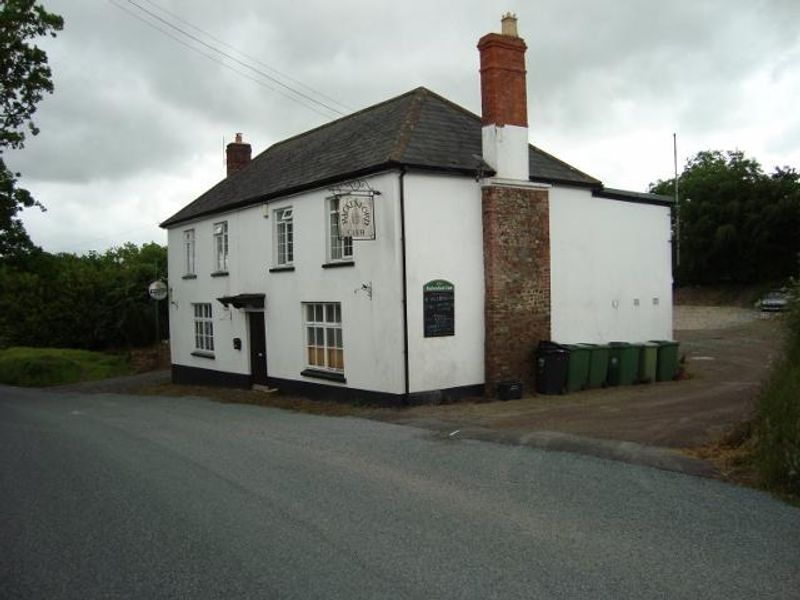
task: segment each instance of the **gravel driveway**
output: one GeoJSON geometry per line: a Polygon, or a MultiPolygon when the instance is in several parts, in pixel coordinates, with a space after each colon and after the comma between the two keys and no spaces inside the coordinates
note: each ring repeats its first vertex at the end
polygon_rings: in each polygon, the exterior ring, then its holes
{"type": "Polygon", "coordinates": [[[422,406],[378,412],[376,418],[438,429],[462,429],[472,427],[524,438],[526,434],[548,432],[668,448],[697,448],[711,441],[732,425],[750,416],[755,398],[771,363],[779,354],[781,335],[780,317],[763,318],[756,310],[731,307],[685,306],[675,306],[676,338],[679,344],[687,379],[678,381],[591,390],[562,396],[533,396],[509,402],[469,403],[435,406],[422,406]]]}
{"type": "Polygon", "coordinates": [[[762,315],[758,310],[731,306],[705,306],[675,305],[673,313],[674,329],[679,331],[713,329],[722,329],[747,324],[759,319],[772,317],[774,315],[762,315]]]}

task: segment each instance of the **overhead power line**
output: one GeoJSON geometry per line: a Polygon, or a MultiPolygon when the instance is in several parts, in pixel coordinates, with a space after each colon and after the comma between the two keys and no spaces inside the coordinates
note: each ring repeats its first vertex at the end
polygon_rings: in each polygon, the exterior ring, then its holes
{"type": "MultiPolygon", "coordinates": [[[[123,0],[140,12],[134,12],[119,4],[122,0],[108,0],[110,3],[189,49],[222,66],[313,111],[329,120],[350,117],[353,110],[346,105],[292,78],[246,54],[200,28],[190,23],[178,15],[163,8],[151,0],[139,0],[139,2],[146,2],[178,22],[182,23],[219,44],[226,47],[250,60],[259,64],[292,82],[348,110],[346,113],[297,89],[221,50],[212,43],[206,42],[144,7],[135,0],[123,0]],[[280,85],[283,89],[276,88],[266,83],[261,79],[235,68],[223,59],[206,52],[176,35],[172,32],[177,32],[194,43],[198,43],[220,56],[246,68],[257,75],[280,85]],[[335,117],[320,111],[320,109],[334,113],[335,117]],[[159,26],[159,22],[165,24],[171,31],[159,26]],[[149,19],[156,19],[156,23],[149,19]]],[[[363,115],[362,122],[355,127],[355,131],[363,131],[373,127],[383,126],[383,120],[373,115],[363,115]]]]}
{"type": "Polygon", "coordinates": [[[166,14],[181,23],[225,47],[245,58],[263,67],[276,75],[281,77],[333,103],[346,110],[348,113],[354,111],[353,107],[349,106],[326,94],[319,90],[312,87],[265,63],[252,55],[248,54],[207,31],[182,18],[181,16],[161,6],[152,0],[143,0],[161,12],[166,14]]]}
{"type": "Polygon", "coordinates": [[[285,97],[307,108],[328,119],[332,119],[330,111],[339,116],[345,114],[337,109],[330,107],[308,95],[298,91],[263,72],[256,69],[205,42],[161,18],[131,0],[127,0],[128,4],[135,6],[145,13],[152,16],[187,37],[200,43],[204,46],[265,78],[282,86],[285,90],[270,85],[261,79],[257,78],[234,67],[223,60],[198,48],[171,32],[113,0],[108,0],[110,4],[170,38],[174,41],[229,70],[285,97]],[[320,107],[328,111],[322,112],[320,107]],[[296,94],[299,98],[290,94],[296,94]]]}
{"type": "Polygon", "coordinates": [[[134,0],[126,0],[128,4],[133,6],[172,29],[202,45],[216,53],[227,58],[273,82],[289,91],[302,97],[331,111],[340,115],[344,115],[343,112],[289,85],[284,83],[275,77],[256,68],[228,53],[208,43],[196,36],[179,27],[139,4],[134,0]]]}

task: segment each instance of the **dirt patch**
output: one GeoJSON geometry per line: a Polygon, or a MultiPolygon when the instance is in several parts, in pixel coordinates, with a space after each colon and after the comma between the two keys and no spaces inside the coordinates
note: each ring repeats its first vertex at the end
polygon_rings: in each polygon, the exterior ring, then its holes
{"type": "Polygon", "coordinates": [[[728,306],[721,307],[686,305],[676,305],[673,310],[674,329],[682,331],[691,330],[724,329],[743,325],[759,319],[767,320],[774,317],[774,315],[765,313],[763,314],[751,308],[747,308],[728,306]]]}
{"type": "Polygon", "coordinates": [[[213,399],[225,403],[247,404],[277,408],[312,414],[331,416],[370,416],[376,409],[329,401],[312,400],[307,398],[265,392],[254,390],[222,388],[218,387],[174,384],[167,382],[160,382],[153,385],[142,385],[133,390],[135,394],[179,397],[194,396],[213,399]]]}
{"type": "Polygon", "coordinates": [[[720,476],[728,481],[751,487],[758,487],[760,483],[754,460],[754,448],[752,434],[752,421],[743,421],[728,428],[722,435],[702,446],[683,450],[683,454],[693,458],[707,461],[713,464],[720,476]]]}
{"type": "Polygon", "coordinates": [[[536,396],[514,401],[413,407],[380,413],[377,417],[399,423],[457,428],[470,426],[511,431],[554,431],[602,439],[629,441],[645,445],[675,448],[699,448],[717,438],[731,426],[749,417],[753,407],[753,401],[772,360],[779,356],[780,332],[779,320],[753,317],[739,321],[725,318],[729,311],[724,310],[713,321],[718,328],[701,328],[676,331],[687,379],[682,381],[592,390],[563,396],[536,396]],[[719,328],[721,321],[729,326],[719,328]]]}
{"type": "Polygon", "coordinates": [[[164,370],[170,369],[171,362],[170,355],[170,347],[168,341],[151,347],[134,349],[130,351],[130,361],[131,370],[135,373],[143,373],[151,371],[164,370]]]}

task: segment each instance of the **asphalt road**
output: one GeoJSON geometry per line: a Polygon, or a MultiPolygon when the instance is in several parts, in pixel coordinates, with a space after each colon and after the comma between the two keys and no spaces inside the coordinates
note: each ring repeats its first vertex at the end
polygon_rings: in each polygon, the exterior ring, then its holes
{"type": "Polygon", "coordinates": [[[454,438],[414,428],[356,419],[308,416],[250,406],[218,404],[204,399],[49,393],[0,387],[0,598],[573,598],[725,598],[800,598],[800,511],[760,493],[710,480],[589,457],[454,438]]]}

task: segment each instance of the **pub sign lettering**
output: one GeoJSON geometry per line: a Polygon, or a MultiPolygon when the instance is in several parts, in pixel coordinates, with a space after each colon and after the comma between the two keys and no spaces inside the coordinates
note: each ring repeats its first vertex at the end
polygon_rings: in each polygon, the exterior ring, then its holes
{"type": "Polygon", "coordinates": [[[373,195],[343,195],[338,198],[339,235],[342,239],[348,237],[356,240],[375,240],[374,207],[373,195]]]}

